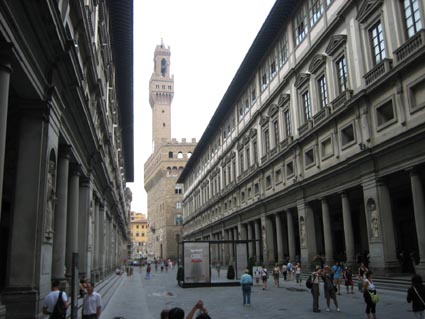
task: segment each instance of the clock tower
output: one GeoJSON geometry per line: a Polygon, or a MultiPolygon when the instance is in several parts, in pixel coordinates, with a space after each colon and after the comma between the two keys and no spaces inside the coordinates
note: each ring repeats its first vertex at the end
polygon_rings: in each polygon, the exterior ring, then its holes
{"type": "Polygon", "coordinates": [[[152,110],[152,133],[153,153],[157,148],[162,141],[171,139],[171,104],[174,93],[174,76],[170,74],[170,47],[165,47],[161,39],[161,44],[156,47],[154,55],[154,71],[151,77],[149,87],[149,99],[152,110]]]}

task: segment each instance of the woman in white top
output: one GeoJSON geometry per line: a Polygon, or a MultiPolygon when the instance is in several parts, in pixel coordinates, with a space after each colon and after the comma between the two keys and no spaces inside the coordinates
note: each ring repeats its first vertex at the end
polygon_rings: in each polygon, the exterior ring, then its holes
{"type": "Polygon", "coordinates": [[[370,294],[375,294],[376,296],[376,288],[373,281],[373,272],[371,271],[367,271],[366,273],[366,277],[363,282],[363,290],[364,298],[366,305],[366,312],[368,319],[376,319],[376,303],[372,303],[372,299],[370,294]]]}

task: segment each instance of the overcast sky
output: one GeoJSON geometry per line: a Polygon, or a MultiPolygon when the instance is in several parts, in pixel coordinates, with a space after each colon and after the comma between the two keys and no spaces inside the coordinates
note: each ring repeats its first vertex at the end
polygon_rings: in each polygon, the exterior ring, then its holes
{"type": "Polygon", "coordinates": [[[135,181],[127,184],[133,192],[132,211],[147,213],[147,197],[144,188],[143,171],[145,162],[152,152],[151,109],[149,102],[149,80],[153,70],[153,58],[155,47],[163,41],[166,46],[170,46],[171,53],[170,70],[174,77],[174,97],[171,107],[171,129],[173,138],[195,138],[199,140],[253,41],[276,0],[134,0],[134,156],[135,181]]]}

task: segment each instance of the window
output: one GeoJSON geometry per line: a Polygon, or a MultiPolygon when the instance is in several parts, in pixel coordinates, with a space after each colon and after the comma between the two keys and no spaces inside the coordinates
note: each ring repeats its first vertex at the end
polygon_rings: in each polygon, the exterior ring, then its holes
{"type": "Polygon", "coordinates": [[[277,72],[277,65],[276,60],[277,60],[275,55],[275,51],[273,51],[270,58],[270,79],[272,79],[276,76],[277,72]]]}
{"type": "Polygon", "coordinates": [[[355,141],[355,136],[354,127],[352,123],[341,130],[341,143],[342,147],[346,147],[352,145],[355,141]]]}
{"type": "Polygon", "coordinates": [[[256,89],[254,85],[251,89],[251,103],[254,103],[255,102],[257,97],[256,96],[256,89]]]}
{"type": "Polygon", "coordinates": [[[263,155],[267,155],[266,154],[270,149],[270,142],[269,131],[270,130],[266,129],[264,131],[264,150],[263,155]]]}
{"type": "Polygon", "coordinates": [[[245,201],[245,193],[243,190],[241,193],[241,201],[245,201]]]}
{"type": "Polygon", "coordinates": [[[183,216],[181,214],[177,214],[176,217],[176,225],[182,225],[183,223],[183,216]]]}
{"type": "Polygon", "coordinates": [[[226,168],[223,168],[223,183],[225,187],[227,184],[227,175],[226,168]]]}
{"type": "Polygon", "coordinates": [[[180,202],[176,202],[176,209],[181,209],[182,207],[182,203],[180,202]]]}
{"type": "Polygon", "coordinates": [[[279,126],[278,121],[276,118],[273,122],[274,138],[274,146],[276,147],[278,144],[280,140],[279,130],[279,126]]]}
{"type": "Polygon", "coordinates": [[[294,166],[293,161],[286,163],[286,174],[288,178],[294,175],[294,166]]]}
{"type": "Polygon", "coordinates": [[[243,152],[240,152],[240,172],[241,174],[244,170],[244,156],[243,152]]]}
{"type": "Polygon", "coordinates": [[[245,113],[248,113],[250,106],[249,102],[249,98],[246,98],[244,103],[245,105],[245,113]]]}
{"type": "Polygon", "coordinates": [[[246,154],[247,167],[248,169],[251,165],[250,160],[250,148],[248,145],[245,150],[246,154]]]}
{"type": "Polygon", "coordinates": [[[311,26],[315,25],[322,15],[324,10],[322,0],[310,0],[310,24],[311,26]]]}
{"type": "Polygon", "coordinates": [[[173,152],[170,151],[168,154],[169,159],[170,158],[173,158],[173,152]]]}
{"type": "Polygon", "coordinates": [[[301,97],[302,97],[302,103],[304,114],[304,118],[305,122],[306,122],[311,119],[312,114],[311,110],[310,97],[309,92],[308,90],[304,92],[301,97]]]}
{"type": "Polygon", "coordinates": [[[419,5],[418,0],[403,0],[404,10],[404,14],[406,30],[408,38],[412,37],[415,34],[422,28],[422,24],[421,22],[419,5]]]}
{"type": "Polygon", "coordinates": [[[259,192],[259,185],[260,184],[256,183],[254,185],[254,194],[258,194],[259,192]]]}
{"type": "Polygon", "coordinates": [[[272,183],[271,182],[271,176],[269,175],[267,176],[266,177],[266,188],[271,188],[272,184],[271,186],[272,183]]]}
{"type": "Polygon", "coordinates": [[[266,88],[268,84],[268,76],[266,67],[263,67],[261,71],[261,89],[263,92],[266,88]]]}
{"type": "Polygon", "coordinates": [[[299,11],[296,15],[295,20],[295,33],[296,45],[300,44],[303,41],[307,34],[308,30],[306,20],[307,19],[305,6],[302,6],[299,11]]]}
{"type": "Polygon", "coordinates": [[[329,137],[328,137],[322,141],[321,142],[321,154],[322,160],[328,158],[333,155],[333,150],[332,139],[330,135],[329,137]]]}
{"type": "Polygon", "coordinates": [[[369,30],[369,34],[371,43],[372,51],[372,56],[374,65],[379,64],[382,60],[386,58],[383,30],[381,21],[379,21],[373,25],[369,30]]]}
{"type": "Polygon", "coordinates": [[[308,150],[304,153],[305,163],[305,167],[307,168],[313,166],[315,162],[314,153],[314,149],[312,148],[308,150]]]}
{"type": "Polygon", "coordinates": [[[254,163],[257,163],[258,161],[257,143],[255,140],[252,142],[253,146],[253,151],[254,159],[254,163]]]}
{"type": "Polygon", "coordinates": [[[279,67],[281,67],[285,64],[288,59],[288,43],[286,31],[285,29],[285,33],[283,33],[282,37],[279,42],[279,67]]]}
{"type": "Polygon", "coordinates": [[[183,154],[180,150],[180,152],[178,152],[178,154],[177,158],[179,159],[183,159],[183,154]]]}
{"type": "Polygon", "coordinates": [[[325,75],[321,75],[323,76],[320,76],[318,80],[317,80],[319,92],[319,99],[320,107],[323,108],[327,106],[328,104],[328,96],[327,92],[326,79],[325,75]]]}
{"type": "Polygon", "coordinates": [[[394,101],[390,100],[388,101],[382,105],[381,105],[376,108],[377,124],[378,127],[382,127],[383,125],[388,124],[394,120],[395,119],[395,115],[393,106],[393,102],[394,101]]]}
{"type": "Polygon", "coordinates": [[[337,75],[339,92],[340,94],[346,91],[347,89],[347,83],[348,79],[347,74],[347,65],[345,56],[343,55],[336,61],[337,71],[337,75]]]}
{"type": "Polygon", "coordinates": [[[275,178],[276,184],[280,183],[282,180],[282,173],[281,169],[277,169],[275,172],[275,178]]]}
{"type": "Polygon", "coordinates": [[[289,109],[285,111],[284,112],[284,117],[285,125],[286,137],[288,137],[292,135],[291,132],[291,124],[290,111],[289,109]]]}

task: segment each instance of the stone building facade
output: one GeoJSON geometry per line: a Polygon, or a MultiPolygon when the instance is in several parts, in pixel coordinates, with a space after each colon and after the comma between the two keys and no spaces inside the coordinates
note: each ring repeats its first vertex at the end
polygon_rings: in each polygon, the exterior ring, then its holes
{"type": "Polygon", "coordinates": [[[156,47],[154,55],[154,71],[151,77],[149,90],[150,96],[150,103],[152,110],[152,138],[153,152],[144,165],[144,186],[147,193],[148,235],[148,254],[151,258],[176,259],[178,250],[176,241],[181,235],[183,217],[182,208],[183,186],[175,183],[196,145],[196,139],[178,141],[171,137],[171,104],[174,94],[174,76],[170,74],[170,49],[162,43],[156,47]]]}
{"type": "Polygon", "coordinates": [[[54,1],[1,1],[0,8],[0,199],[1,204],[0,227],[0,318],[41,318],[43,299],[51,289],[51,280],[58,279],[69,289],[73,253],[79,253],[79,275],[87,275],[92,281],[99,281],[111,272],[127,258],[128,228],[131,194],[125,183],[133,180],[133,115],[132,62],[133,50],[132,1],[87,0],[83,1],[58,0],[54,1]]]}
{"type": "Polygon", "coordinates": [[[146,215],[144,214],[131,211],[130,216],[130,230],[131,252],[131,258],[135,260],[147,257],[147,240],[148,228],[146,215]]]}
{"type": "MultiPolygon", "coordinates": [[[[178,181],[184,184],[184,239],[258,239],[249,245],[249,256],[265,263],[299,260],[307,270],[317,255],[324,256],[329,264],[338,259],[355,266],[358,255],[369,252],[370,266],[379,273],[425,271],[425,210],[423,185],[425,169],[425,29],[425,2],[421,0],[402,1],[384,0],[347,1],[335,0],[295,1],[281,0],[275,4],[253,43],[178,181]]],[[[221,251],[219,257],[229,261],[228,252],[221,251]]]]}

